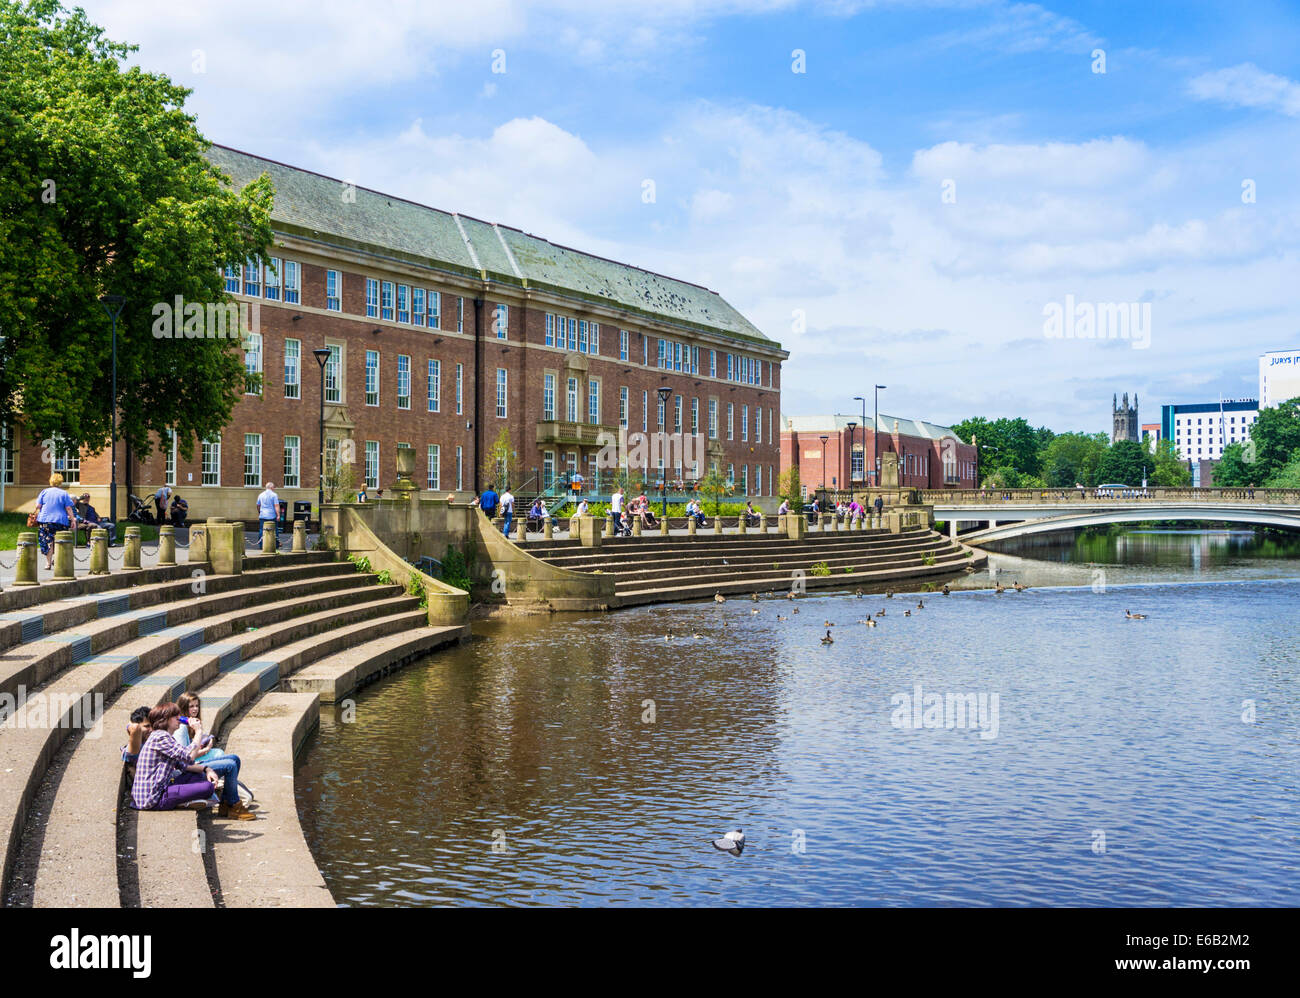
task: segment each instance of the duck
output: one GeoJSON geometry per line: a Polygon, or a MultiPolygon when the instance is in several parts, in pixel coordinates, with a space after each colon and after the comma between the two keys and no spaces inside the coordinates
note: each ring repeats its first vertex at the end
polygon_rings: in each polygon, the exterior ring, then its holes
{"type": "Polygon", "coordinates": [[[793,591],[786,594],[787,600],[793,601],[795,599],[795,595],[793,591]]]}
{"type": "Polygon", "coordinates": [[[835,626],[833,623],[828,620],[824,620],[824,626],[829,627],[827,628],[835,626]]]}
{"type": "Polygon", "coordinates": [[[976,570],[973,566],[967,565],[964,569],[965,574],[969,575],[974,574],[976,570]]]}
{"type": "Polygon", "coordinates": [[[1125,614],[1126,619],[1135,620],[1141,620],[1146,619],[1147,615],[1139,613],[1135,614],[1126,609],[1125,614]]]}
{"type": "Polygon", "coordinates": [[[751,602],[758,602],[758,595],[756,592],[750,594],[750,598],[751,602]]]}
{"type": "Polygon", "coordinates": [[[1022,584],[1017,581],[1016,580],[1013,584],[1012,588],[1017,592],[1022,592],[1026,590],[1031,587],[1022,584]]]}
{"type": "Polygon", "coordinates": [[[885,594],[885,598],[893,598],[894,594],[892,590],[887,589],[885,594]]]}
{"type": "Polygon", "coordinates": [[[906,617],[910,617],[912,613],[913,612],[909,609],[910,610],[905,610],[904,615],[906,617]]]}
{"type": "Polygon", "coordinates": [[[665,635],[664,640],[667,642],[671,642],[673,639],[673,635],[671,631],[665,635]]]}
{"type": "Polygon", "coordinates": [[[726,598],[720,593],[715,593],[714,602],[718,604],[726,603],[726,598]]]}
{"type": "Polygon", "coordinates": [[[713,848],[736,855],[740,855],[744,848],[745,842],[745,836],[742,830],[738,829],[727,833],[723,837],[712,840],[713,848]]]}
{"type": "Polygon", "coordinates": [[[1005,587],[999,583],[995,583],[995,594],[1003,594],[1005,591],[1005,587]]]}
{"type": "Polygon", "coordinates": [[[833,643],[835,641],[831,635],[829,630],[827,630],[826,634],[821,640],[821,644],[826,645],[833,643]]]}
{"type": "Polygon", "coordinates": [[[776,617],[777,622],[786,621],[789,619],[787,616],[783,616],[779,614],[776,617]]]}
{"type": "Polygon", "coordinates": [[[917,609],[925,609],[923,599],[918,599],[917,609]]]}
{"type": "Polygon", "coordinates": [[[861,589],[857,589],[855,594],[856,598],[863,599],[863,592],[861,589]]]}
{"type": "Polygon", "coordinates": [[[878,626],[877,621],[871,618],[869,618],[863,622],[869,627],[873,628],[878,626]]]}
{"type": "Polygon", "coordinates": [[[801,611],[797,608],[793,608],[792,611],[793,614],[797,614],[801,611]]]}
{"type": "Polygon", "coordinates": [[[882,617],[886,615],[886,611],[882,608],[875,616],[878,617],[882,617]]]}
{"type": "Polygon", "coordinates": [[[701,640],[703,636],[698,633],[694,633],[693,635],[693,639],[697,640],[701,640]]]}
{"type": "Polygon", "coordinates": [[[752,616],[753,615],[757,615],[761,612],[758,610],[760,609],[754,608],[750,610],[752,616]]]}
{"type": "Polygon", "coordinates": [[[950,595],[950,590],[949,585],[945,583],[940,593],[945,597],[950,595]]]}

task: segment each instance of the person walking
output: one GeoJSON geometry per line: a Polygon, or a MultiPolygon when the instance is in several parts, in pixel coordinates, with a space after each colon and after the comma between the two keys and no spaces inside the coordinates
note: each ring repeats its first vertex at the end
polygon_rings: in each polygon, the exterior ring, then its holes
{"type": "Polygon", "coordinates": [[[36,499],[35,510],[37,521],[39,550],[46,558],[46,570],[52,570],[54,553],[53,544],[56,532],[71,529],[75,537],[77,526],[76,505],[73,499],[63,488],[64,480],[62,475],[56,472],[49,477],[49,487],[41,491],[36,499]]]}
{"type": "Polygon", "coordinates": [[[500,505],[504,519],[503,530],[504,535],[509,537],[512,524],[515,498],[506,485],[500,497],[500,505]]]}
{"type": "Polygon", "coordinates": [[[278,537],[279,501],[272,482],[266,482],[264,491],[256,498],[259,522],[259,532],[264,538],[264,523],[269,520],[276,525],[276,533],[278,537]]]}
{"type": "Polygon", "coordinates": [[[153,498],[156,511],[156,520],[159,525],[167,523],[167,512],[168,504],[172,491],[166,484],[155,492],[153,498]]]}
{"type": "Polygon", "coordinates": [[[495,491],[494,484],[489,484],[487,488],[478,498],[478,504],[484,515],[491,519],[495,517],[499,504],[499,496],[495,491]]]}
{"type": "Polygon", "coordinates": [[[610,502],[610,512],[613,518],[615,536],[621,535],[624,531],[624,527],[622,519],[623,502],[624,496],[621,486],[616,486],[610,502]]]}
{"type": "Polygon", "coordinates": [[[883,510],[883,497],[878,495],[874,502],[874,509],[878,527],[883,525],[880,520],[883,510]]]}

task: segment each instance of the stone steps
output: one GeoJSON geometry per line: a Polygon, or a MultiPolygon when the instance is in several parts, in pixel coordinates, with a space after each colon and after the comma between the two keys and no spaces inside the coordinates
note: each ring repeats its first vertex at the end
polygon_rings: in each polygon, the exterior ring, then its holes
{"type": "MultiPolygon", "coordinates": [[[[149,649],[141,649],[142,672],[135,684],[127,685],[104,715],[105,738],[81,737],[65,767],[53,767],[46,780],[56,784],[48,812],[33,822],[26,835],[39,838],[33,888],[34,905],[64,907],[75,905],[81,883],[112,879],[112,888],[104,887],[96,903],[102,907],[118,894],[114,850],[117,803],[123,798],[122,767],[118,750],[131,710],[142,702],[150,706],[173,699],[183,690],[201,688],[209,731],[216,732],[224,721],[247,702],[279,681],[276,655],[281,645],[298,643],[297,661],[309,661],[333,647],[320,636],[329,634],[342,621],[356,628],[392,630],[385,622],[395,618],[403,628],[419,627],[424,619],[416,598],[402,595],[397,587],[380,587],[354,575],[344,577],[358,586],[333,595],[315,612],[242,632],[176,656],[149,656],[149,649]],[[86,810],[86,797],[110,806],[86,810]],[[152,671],[165,663],[163,676],[152,671]],[[312,641],[319,641],[319,651],[311,651],[312,641]]],[[[135,855],[144,857],[156,825],[195,819],[193,811],[128,819],[140,839],[135,855]]],[[[141,869],[137,889],[148,904],[150,871],[141,869]]],[[[163,836],[174,848],[175,836],[163,836]]]]}

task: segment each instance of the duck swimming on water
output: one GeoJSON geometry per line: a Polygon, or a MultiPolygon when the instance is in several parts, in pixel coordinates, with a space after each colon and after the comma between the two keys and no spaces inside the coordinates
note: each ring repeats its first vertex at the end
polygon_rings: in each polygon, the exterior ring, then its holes
{"type": "Polygon", "coordinates": [[[714,848],[738,856],[743,852],[745,841],[744,831],[739,829],[727,833],[722,837],[712,841],[714,848]]]}
{"type": "Polygon", "coordinates": [[[1147,618],[1147,615],[1139,613],[1140,614],[1135,614],[1126,609],[1125,614],[1126,619],[1135,620],[1142,620],[1147,618]]]}
{"type": "Polygon", "coordinates": [[[834,641],[829,630],[827,630],[826,634],[821,640],[821,644],[826,645],[833,643],[834,641]]]}

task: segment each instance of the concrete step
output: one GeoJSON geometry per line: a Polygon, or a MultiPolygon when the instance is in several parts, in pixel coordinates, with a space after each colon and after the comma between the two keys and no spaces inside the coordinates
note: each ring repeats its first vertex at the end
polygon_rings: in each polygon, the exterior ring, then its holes
{"type": "Polygon", "coordinates": [[[227,908],[274,907],[335,907],[335,903],[305,840],[296,809],[293,759],[308,735],[319,723],[319,698],[314,694],[273,692],[265,695],[234,724],[228,736],[241,760],[241,778],[256,792],[256,822],[213,821],[208,840],[218,874],[222,901],[227,908]]]}
{"type": "MultiPolygon", "coordinates": [[[[647,534],[637,537],[609,538],[606,542],[610,548],[631,553],[679,552],[686,549],[703,551],[731,549],[738,546],[757,545],[788,545],[852,543],[863,540],[875,540],[891,542],[917,536],[934,535],[934,532],[921,528],[909,528],[896,534],[881,530],[854,532],[809,533],[803,541],[792,541],[783,534],[772,532],[761,534],[754,532],[716,535],[709,531],[701,531],[694,536],[647,534]]],[[[555,541],[528,541],[524,546],[529,553],[544,560],[590,551],[575,539],[555,541]]]]}
{"type": "Polygon", "coordinates": [[[285,686],[292,691],[318,693],[323,702],[336,702],[346,697],[360,687],[441,647],[458,642],[469,636],[470,629],[468,624],[439,627],[429,627],[417,632],[404,632],[377,639],[345,650],[296,673],[285,680],[285,686]]]}

